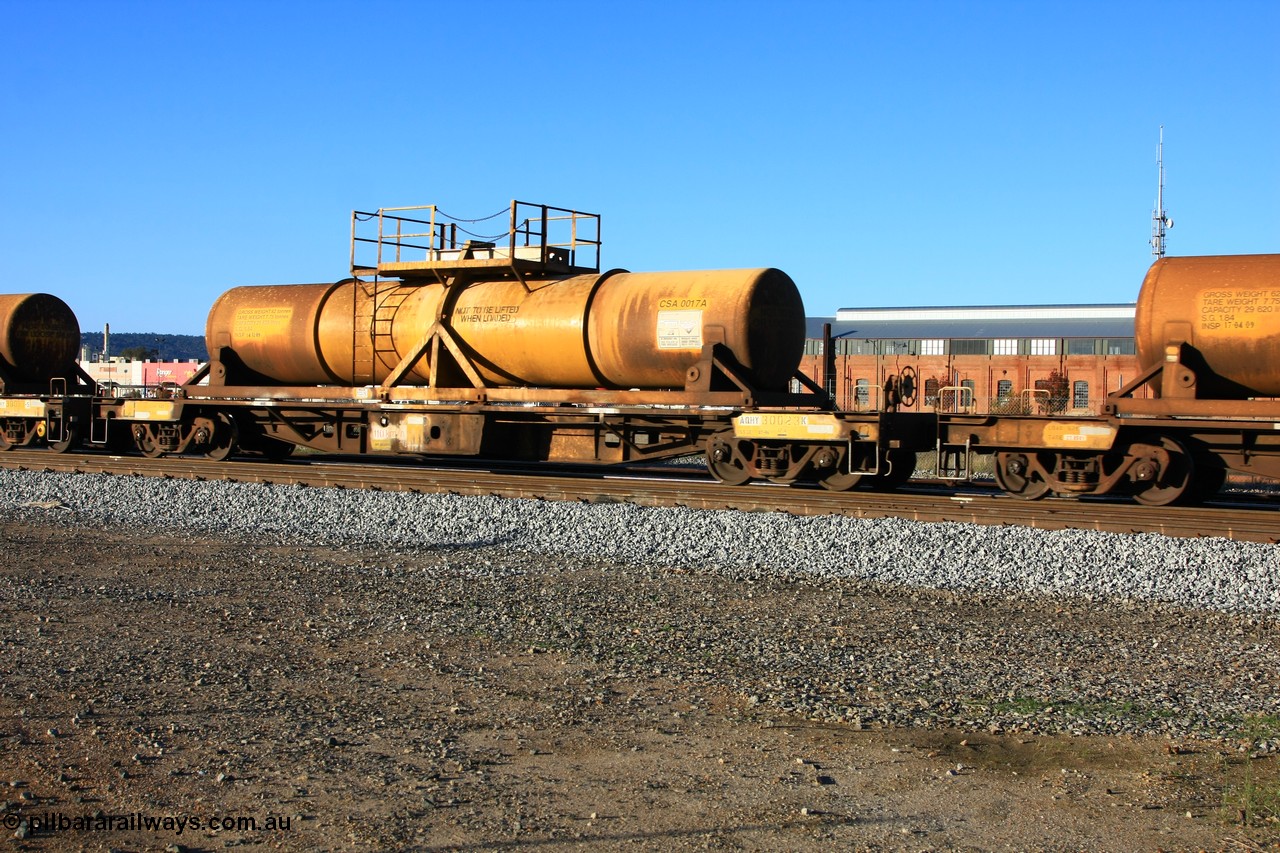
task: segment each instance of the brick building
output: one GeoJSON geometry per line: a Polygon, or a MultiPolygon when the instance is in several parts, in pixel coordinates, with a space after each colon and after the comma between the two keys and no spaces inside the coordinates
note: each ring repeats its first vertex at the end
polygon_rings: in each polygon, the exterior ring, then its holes
{"type": "Polygon", "coordinates": [[[1118,389],[1138,373],[1134,342],[1134,304],[1127,304],[840,309],[834,318],[809,318],[802,371],[833,394],[841,410],[872,411],[883,406],[887,378],[907,376],[907,410],[938,409],[978,413],[1034,413],[1097,414],[1107,394],[1118,389]],[[831,352],[824,347],[824,326],[830,325],[831,352]]]}

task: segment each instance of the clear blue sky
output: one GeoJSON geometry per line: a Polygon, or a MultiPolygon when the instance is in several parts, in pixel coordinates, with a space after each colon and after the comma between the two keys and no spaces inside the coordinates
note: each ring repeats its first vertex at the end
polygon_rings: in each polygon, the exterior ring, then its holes
{"type": "Polygon", "coordinates": [[[516,198],[603,214],[603,266],[643,270],[776,266],[793,275],[813,317],[851,306],[1133,301],[1148,264],[1159,125],[1165,125],[1166,205],[1175,221],[1169,254],[1280,252],[1280,3],[1273,2],[596,2],[44,2],[1,0],[0,69],[4,132],[0,138],[0,235],[7,259],[5,292],[49,291],[65,298],[88,329],[202,334],[208,309],[221,291],[242,284],[331,281],[347,276],[350,209],[433,203],[458,216],[485,216],[516,198]]]}

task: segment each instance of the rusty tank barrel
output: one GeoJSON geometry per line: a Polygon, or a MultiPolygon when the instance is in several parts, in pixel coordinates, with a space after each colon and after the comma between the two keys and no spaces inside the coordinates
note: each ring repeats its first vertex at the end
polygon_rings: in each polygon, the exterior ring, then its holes
{"type": "Polygon", "coordinates": [[[1164,360],[1166,344],[1182,340],[1197,349],[1209,371],[1198,370],[1198,396],[1215,399],[1280,396],[1280,254],[1178,257],[1158,259],[1146,274],[1136,307],[1135,332],[1137,353],[1144,370],[1164,360]]]}
{"type": "MultiPolygon", "coordinates": [[[[543,281],[494,280],[457,285],[381,283],[376,293],[371,283],[348,280],[334,284],[239,287],[222,294],[211,310],[205,331],[211,355],[226,346],[243,365],[271,382],[285,385],[381,383],[405,356],[420,347],[441,321],[485,382],[493,386],[656,389],[684,387],[687,369],[699,359],[705,343],[724,342],[763,390],[783,390],[800,361],[805,333],[803,304],[793,280],[776,268],[685,272],[634,273],[618,271],[543,281]]],[[[403,380],[405,384],[427,384],[430,378],[429,352],[403,380]]]]}
{"type": "Polygon", "coordinates": [[[57,297],[49,294],[29,294],[0,295],[0,369],[15,381],[22,383],[47,383],[51,377],[72,375],[80,343],[80,332],[77,319],[67,304],[57,297]]]}

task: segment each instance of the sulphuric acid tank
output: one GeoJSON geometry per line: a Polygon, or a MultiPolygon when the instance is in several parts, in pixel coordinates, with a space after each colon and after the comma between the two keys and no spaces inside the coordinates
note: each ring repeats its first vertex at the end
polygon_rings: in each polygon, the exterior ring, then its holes
{"type": "Polygon", "coordinates": [[[0,295],[0,368],[17,383],[45,384],[53,377],[72,375],[75,368],[75,361],[80,345],[80,332],[77,319],[69,306],[59,298],[48,293],[0,295]]]}
{"type": "Polygon", "coordinates": [[[1195,346],[1210,371],[1198,370],[1198,397],[1213,399],[1280,396],[1280,254],[1176,257],[1157,260],[1146,275],[1136,307],[1135,330],[1137,353],[1144,370],[1164,360],[1166,344],[1180,340],[1195,346]]]}
{"type": "MultiPolygon", "coordinates": [[[[381,283],[376,293],[369,283],[348,280],[334,284],[237,287],[221,295],[210,312],[205,333],[211,353],[228,346],[244,366],[282,385],[342,384],[355,386],[380,383],[405,356],[419,347],[441,319],[487,385],[569,388],[683,388],[687,369],[699,359],[705,343],[724,342],[762,390],[784,390],[802,356],[805,329],[803,304],[794,282],[782,270],[764,269],[637,273],[619,271],[540,281],[494,280],[461,285],[381,283]]],[[[425,356],[402,384],[427,384],[430,370],[425,356]]]]}

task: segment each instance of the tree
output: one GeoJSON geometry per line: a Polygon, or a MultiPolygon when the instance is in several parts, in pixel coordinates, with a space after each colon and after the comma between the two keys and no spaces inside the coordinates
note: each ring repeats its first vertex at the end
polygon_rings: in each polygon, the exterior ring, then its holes
{"type": "Polygon", "coordinates": [[[156,360],[158,356],[158,352],[156,349],[144,346],[134,346],[123,349],[120,353],[120,357],[132,361],[156,360]]]}
{"type": "Polygon", "coordinates": [[[1051,414],[1064,411],[1069,401],[1069,383],[1067,377],[1057,370],[1053,370],[1045,380],[1036,380],[1035,387],[1039,390],[1048,390],[1048,398],[1043,404],[1051,414]]]}

